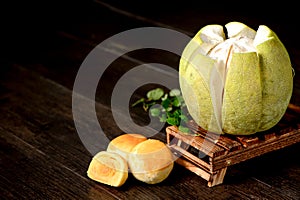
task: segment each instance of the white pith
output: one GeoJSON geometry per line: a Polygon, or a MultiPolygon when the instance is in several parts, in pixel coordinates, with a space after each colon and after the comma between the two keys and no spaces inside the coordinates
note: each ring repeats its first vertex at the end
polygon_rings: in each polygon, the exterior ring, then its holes
{"type": "MultiPolygon", "coordinates": [[[[246,26],[240,24],[232,23],[226,25],[228,38],[226,39],[223,31],[220,31],[221,27],[222,26],[218,26],[217,32],[215,26],[207,27],[209,29],[213,27],[214,31],[205,30],[199,35],[202,42],[201,48],[205,48],[204,51],[200,51],[204,55],[209,57],[216,61],[214,66],[217,73],[212,73],[211,76],[210,88],[213,95],[212,99],[212,103],[216,119],[220,132],[222,132],[222,111],[224,95],[224,91],[227,73],[231,65],[230,62],[234,53],[241,53],[256,52],[255,44],[254,40],[256,35],[256,31],[246,26]],[[210,35],[210,37],[206,35],[211,33],[215,33],[210,35]],[[212,40],[207,40],[208,37],[212,40]]],[[[236,65],[231,67],[237,67],[236,65]]]]}
{"type": "Polygon", "coordinates": [[[209,57],[217,61],[217,65],[216,66],[223,80],[223,83],[225,83],[227,70],[230,65],[231,58],[233,53],[239,53],[256,52],[256,49],[253,43],[253,39],[241,36],[230,38],[229,38],[218,44],[210,50],[207,54],[209,57]]]}

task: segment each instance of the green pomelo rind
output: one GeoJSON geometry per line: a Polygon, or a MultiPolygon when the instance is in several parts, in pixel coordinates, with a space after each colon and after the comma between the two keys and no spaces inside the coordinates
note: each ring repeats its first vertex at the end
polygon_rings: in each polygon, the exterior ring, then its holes
{"type": "Polygon", "coordinates": [[[260,58],[261,74],[262,83],[263,87],[262,94],[262,114],[261,125],[259,131],[267,130],[271,128],[277,124],[283,116],[288,106],[290,99],[292,95],[293,85],[293,71],[288,53],[286,49],[282,43],[278,38],[275,33],[271,31],[269,35],[269,39],[264,41],[263,43],[257,44],[256,48],[260,58]]]}
{"type": "Polygon", "coordinates": [[[180,65],[179,72],[179,81],[183,97],[188,110],[194,121],[200,126],[207,130],[211,127],[215,127],[216,120],[214,116],[213,107],[210,93],[209,82],[209,78],[213,67],[216,61],[208,57],[201,54],[197,54],[193,59],[188,62],[185,62],[185,66],[180,65]]]}
{"type": "MultiPolygon", "coordinates": [[[[265,26],[260,26],[255,37],[254,42],[257,52],[243,53],[233,53],[226,80],[224,90],[224,95],[222,109],[222,127],[224,133],[239,135],[248,135],[270,129],[278,123],[284,114],[287,108],[292,95],[293,85],[293,71],[288,53],[284,46],[275,33],[265,26]]],[[[203,42],[200,37],[202,29],[201,29],[185,48],[181,57],[179,67],[179,79],[181,91],[189,112],[195,122],[204,129],[214,132],[220,132],[219,125],[213,105],[214,101],[210,85],[212,71],[216,65],[216,61],[203,54],[203,42]]],[[[209,26],[204,27],[209,29],[209,26]]]]}
{"type": "Polygon", "coordinates": [[[215,60],[203,55],[216,45],[221,42],[225,40],[225,35],[223,31],[223,27],[220,25],[207,25],[200,29],[197,33],[187,45],[184,50],[181,57],[179,65],[179,80],[181,91],[189,112],[195,122],[202,127],[207,130],[214,132],[220,132],[217,120],[214,112],[211,98],[211,94],[209,84],[211,72],[216,63],[215,60]],[[213,34],[209,41],[209,35],[206,35],[212,30],[213,34]]]}
{"type": "Polygon", "coordinates": [[[262,107],[262,89],[260,77],[260,73],[259,60],[256,52],[250,52],[248,53],[233,53],[229,68],[228,69],[225,85],[223,98],[222,115],[222,122],[223,132],[231,134],[247,135],[255,133],[258,130],[260,123],[262,107]]]}

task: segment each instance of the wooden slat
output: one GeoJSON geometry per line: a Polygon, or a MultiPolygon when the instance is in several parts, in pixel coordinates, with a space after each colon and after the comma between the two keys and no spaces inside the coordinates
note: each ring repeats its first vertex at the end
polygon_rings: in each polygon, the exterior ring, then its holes
{"type": "Polygon", "coordinates": [[[217,145],[211,141],[204,138],[198,136],[194,136],[181,133],[175,126],[170,126],[166,128],[167,134],[170,134],[186,143],[186,144],[190,145],[194,147],[205,154],[211,157],[215,157],[217,155],[221,155],[225,154],[225,149],[217,145]]]}
{"type": "Polygon", "coordinates": [[[208,186],[211,187],[221,184],[222,184],[227,170],[226,166],[225,168],[223,168],[212,174],[211,175],[210,180],[208,180],[208,186]]]}
{"type": "Polygon", "coordinates": [[[248,147],[238,151],[232,152],[225,156],[222,156],[214,158],[213,165],[213,169],[216,170],[241,162],[272,151],[276,151],[277,150],[291,145],[300,142],[300,131],[299,129],[297,130],[293,130],[293,131],[282,135],[275,139],[264,141],[255,145],[249,146],[248,147]]]}
{"type": "Polygon", "coordinates": [[[203,143],[203,140],[206,136],[206,131],[200,127],[199,127],[192,121],[189,123],[191,128],[197,136],[181,133],[176,126],[171,126],[167,127],[167,141],[171,148],[178,152],[178,156],[183,157],[177,162],[207,180],[210,187],[222,183],[227,167],[262,155],[300,142],[300,117],[297,106],[290,105],[287,110],[286,113],[277,125],[268,131],[262,132],[247,136],[220,135],[219,138],[213,135],[209,139],[210,143],[203,143]],[[208,148],[213,148],[212,146],[214,139],[221,139],[222,143],[215,142],[215,146],[221,146],[226,147],[218,152],[224,152],[215,154],[211,153],[206,155],[209,156],[209,162],[205,162],[202,158],[194,156],[190,153],[188,148],[182,147],[180,144],[181,141],[194,147],[206,153],[208,148]],[[199,148],[198,143],[192,141],[197,141],[201,141],[204,147],[199,148]],[[235,143],[237,148],[226,148],[235,143]],[[207,172],[211,173],[210,179],[206,179],[207,177],[206,171],[207,172]],[[178,141],[173,143],[172,140],[178,141]],[[228,141],[229,145],[225,145],[228,141]],[[199,169],[195,169],[197,165],[199,169]],[[189,161],[192,165],[188,164],[189,161]]]}
{"type": "Polygon", "coordinates": [[[235,140],[232,139],[223,135],[213,134],[214,133],[207,134],[207,131],[202,128],[196,124],[192,119],[188,124],[189,128],[197,135],[199,135],[211,141],[217,145],[222,147],[226,149],[226,151],[232,151],[237,149],[241,149],[241,144],[235,140]]]}
{"type": "Polygon", "coordinates": [[[185,168],[193,172],[204,179],[208,181],[210,179],[211,175],[210,173],[205,170],[201,168],[200,167],[189,160],[185,159],[181,157],[177,159],[176,162],[177,163],[184,167],[185,168]]]}
{"type": "Polygon", "coordinates": [[[174,151],[174,155],[177,157],[175,159],[181,158],[181,157],[186,159],[200,167],[200,168],[205,170],[207,172],[211,172],[211,166],[207,163],[203,161],[197,157],[185,150],[176,145],[170,145],[172,146],[168,146],[174,151]]]}

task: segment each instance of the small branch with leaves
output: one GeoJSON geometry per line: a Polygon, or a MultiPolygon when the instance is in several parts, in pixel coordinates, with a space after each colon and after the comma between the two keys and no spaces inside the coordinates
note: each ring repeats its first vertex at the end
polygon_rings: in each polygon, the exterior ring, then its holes
{"type": "Polygon", "coordinates": [[[184,133],[189,133],[190,131],[186,124],[189,120],[189,116],[186,110],[186,106],[183,98],[179,89],[173,89],[166,93],[162,88],[156,88],[148,91],[145,98],[142,98],[133,103],[132,106],[133,107],[140,105],[142,105],[144,111],[149,112],[151,116],[159,118],[160,122],[170,124],[168,125],[173,125],[177,126],[180,131],[184,133]]]}

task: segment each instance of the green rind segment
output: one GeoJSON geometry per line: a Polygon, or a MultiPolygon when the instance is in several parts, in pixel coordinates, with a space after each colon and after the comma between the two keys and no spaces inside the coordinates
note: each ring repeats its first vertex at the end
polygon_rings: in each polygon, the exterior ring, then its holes
{"type": "Polygon", "coordinates": [[[262,88],[260,74],[259,59],[256,52],[251,52],[247,53],[233,53],[229,68],[228,69],[227,76],[225,84],[223,100],[222,113],[223,131],[228,134],[247,135],[255,133],[258,129],[260,125],[261,118],[262,104],[262,88]]]}
{"type": "Polygon", "coordinates": [[[225,40],[225,35],[223,31],[223,27],[219,25],[207,25],[198,31],[198,32],[188,44],[184,50],[181,57],[179,65],[179,81],[182,95],[187,106],[189,112],[193,119],[198,125],[207,130],[214,132],[220,132],[215,115],[214,114],[209,85],[211,71],[215,64],[214,60],[208,57],[203,55],[217,44],[225,40]],[[209,33],[213,30],[213,36],[210,41],[206,36],[208,30],[209,33]],[[207,40],[205,43],[202,39],[207,40]]]}
{"type": "Polygon", "coordinates": [[[188,44],[185,48],[182,54],[179,65],[179,70],[185,71],[188,66],[188,61],[192,59],[192,55],[196,52],[197,52],[197,48],[198,49],[200,44],[193,38],[188,44]]]}
{"type": "Polygon", "coordinates": [[[184,50],[182,54],[182,57],[180,61],[180,68],[186,68],[187,66],[187,61],[193,60],[196,55],[200,53],[204,55],[212,48],[216,45],[221,42],[225,40],[225,35],[223,31],[223,27],[219,25],[207,25],[199,30],[197,33],[187,45],[184,50]],[[207,32],[211,32],[213,36],[210,41],[208,36],[206,36],[207,32]],[[206,42],[202,41],[204,40],[208,40],[206,42]],[[215,30],[215,32],[213,31],[211,30],[215,30]]]}
{"type": "MultiPolygon", "coordinates": [[[[184,66],[180,65],[179,70],[179,79],[182,95],[184,99],[190,114],[195,122],[200,126],[205,129],[214,132],[220,132],[215,115],[214,115],[212,102],[209,85],[210,80],[211,72],[215,64],[214,60],[208,57],[201,54],[197,54],[191,60],[183,62],[187,65],[184,66]]],[[[184,57],[180,58],[184,60],[184,57]]]]}
{"type": "Polygon", "coordinates": [[[275,34],[271,32],[269,39],[260,44],[256,46],[258,53],[260,57],[261,75],[263,84],[262,97],[263,101],[261,125],[258,131],[263,131],[269,129],[278,123],[284,114],[288,106],[290,99],[292,95],[293,85],[293,73],[291,64],[289,56],[284,46],[275,34]]]}

